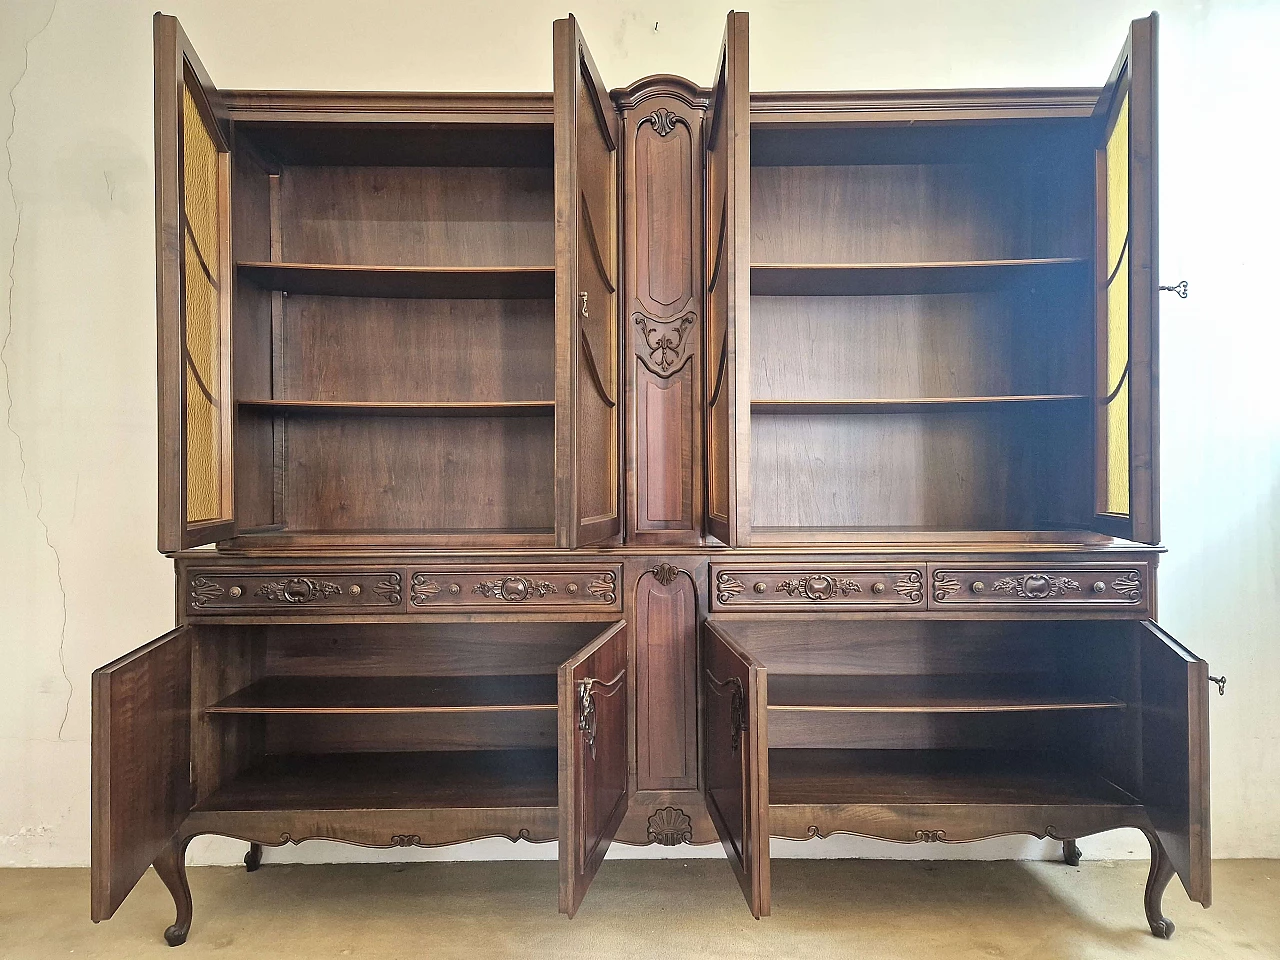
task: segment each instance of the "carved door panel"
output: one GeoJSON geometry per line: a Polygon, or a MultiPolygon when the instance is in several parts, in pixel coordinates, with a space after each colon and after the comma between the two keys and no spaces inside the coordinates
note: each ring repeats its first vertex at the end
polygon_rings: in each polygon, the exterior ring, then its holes
{"type": "Polygon", "coordinates": [[[230,157],[226,136],[226,118],[221,99],[175,17],[154,15],[158,380],[159,477],[158,546],[165,553],[229,538],[234,532],[232,489],[232,418],[230,332],[232,279],[230,243],[230,157]]]}
{"type": "Polygon", "coordinates": [[[765,668],[707,621],[704,626],[703,659],[702,663],[704,787],[708,810],[748,903],[756,918],[770,914],[769,854],[767,701],[765,668]]]}
{"type": "Polygon", "coordinates": [[[1100,131],[1095,153],[1097,212],[1096,260],[1095,491],[1095,527],[1102,532],[1150,543],[1159,543],[1158,284],[1157,119],[1157,17],[1155,13],[1134,22],[1095,114],[1100,131]]]}
{"type": "Polygon", "coordinates": [[[560,911],[573,917],[628,809],[627,729],[628,643],[625,620],[613,624],[559,668],[559,817],[560,911]]]}
{"type": "Polygon", "coordinates": [[[627,542],[701,543],[703,526],[702,399],[703,221],[702,92],[675,77],[643,80],[622,94],[624,191],[623,292],[625,401],[627,432],[627,542]]]}
{"type": "Polygon", "coordinates": [[[1155,829],[1190,898],[1208,907],[1211,900],[1211,859],[1209,787],[1208,666],[1150,620],[1135,625],[1141,632],[1142,750],[1142,800],[1155,829]]]}
{"type": "Polygon", "coordinates": [[[705,375],[706,390],[706,523],[708,533],[731,547],[744,544],[750,539],[747,471],[750,421],[749,393],[750,219],[750,101],[748,81],[748,14],[729,13],[721,54],[704,125],[705,148],[706,324],[705,375]]]}
{"type": "Polygon", "coordinates": [[[617,115],[573,16],[553,23],[556,223],[556,485],[558,546],[570,548],[607,539],[620,533],[617,289],[617,115]]]}
{"type": "Polygon", "coordinates": [[[176,834],[190,808],[191,641],[196,628],[181,627],[95,671],[92,677],[92,835],[91,852],[92,920],[96,922],[110,918],[147,869],[176,834]]]}
{"type": "Polygon", "coordinates": [[[698,785],[697,744],[697,653],[698,619],[697,590],[691,572],[666,562],[645,571],[638,579],[634,596],[636,786],[638,790],[695,790],[698,785]]]}

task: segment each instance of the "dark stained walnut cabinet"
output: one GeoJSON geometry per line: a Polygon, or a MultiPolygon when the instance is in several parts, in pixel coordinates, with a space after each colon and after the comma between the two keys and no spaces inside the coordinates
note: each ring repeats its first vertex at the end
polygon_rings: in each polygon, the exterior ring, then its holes
{"type": "Polygon", "coordinates": [[[769,840],[847,833],[901,843],[964,841],[1015,833],[1058,839],[1073,862],[1078,838],[1122,826],[1143,830],[1153,850],[1145,907],[1153,933],[1170,935],[1160,898],[1175,872],[1194,901],[1210,903],[1207,666],[1156,625],[1159,540],[1157,375],[1156,16],[1136,21],[1110,80],[1101,89],[751,94],[746,14],[731,13],[710,87],[661,75],[609,92],[572,17],[554,22],[552,95],[219,91],[174,18],[155,16],[160,549],[177,563],[177,628],[93,675],[93,919],[108,919],[151,865],[179,908],[168,942],[185,941],[193,917],[184,854],[192,837],[213,833],[248,841],[251,871],[263,848],[323,837],[372,847],[433,846],[486,837],[559,844],[559,909],[573,916],[612,843],[722,843],[754,915],[770,913],[769,840]]]}

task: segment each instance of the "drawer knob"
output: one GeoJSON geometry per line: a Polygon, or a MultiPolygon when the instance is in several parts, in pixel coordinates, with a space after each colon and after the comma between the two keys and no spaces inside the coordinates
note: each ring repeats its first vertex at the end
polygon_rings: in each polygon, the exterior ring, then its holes
{"type": "Polygon", "coordinates": [[[971,589],[973,593],[978,594],[983,593],[986,588],[986,584],[982,581],[974,581],[971,585],[971,589]]]}
{"type": "Polygon", "coordinates": [[[756,582],[753,587],[754,592],[757,594],[764,594],[767,588],[765,582],[756,582]]]}
{"type": "Polygon", "coordinates": [[[461,586],[457,583],[451,583],[448,589],[450,594],[456,596],[461,593],[461,586]]]}
{"type": "Polygon", "coordinates": [[[228,592],[231,598],[238,598],[242,595],[243,591],[240,586],[236,585],[231,587],[228,592]]]}
{"type": "Polygon", "coordinates": [[[358,597],[362,592],[362,587],[358,584],[353,584],[349,590],[349,595],[353,597],[358,597]]]}
{"type": "Polygon", "coordinates": [[[873,594],[880,595],[884,593],[886,588],[885,584],[881,582],[877,582],[872,585],[872,590],[873,594]]]}
{"type": "Polygon", "coordinates": [[[1092,584],[1092,589],[1095,594],[1101,594],[1105,592],[1106,586],[1103,581],[1097,581],[1092,584]]]}
{"type": "Polygon", "coordinates": [[[572,582],[567,585],[566,590],[569,595],[574,595],[578,592],[579,586],[575,583],[572,582]]]}

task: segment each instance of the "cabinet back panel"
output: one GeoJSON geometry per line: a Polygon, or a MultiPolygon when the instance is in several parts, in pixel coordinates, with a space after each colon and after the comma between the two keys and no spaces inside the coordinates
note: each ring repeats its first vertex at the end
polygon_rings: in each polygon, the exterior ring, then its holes
{"type": "Polygon", "coordinates": [[[395,752],[556,747],[556,710],[501,713],[465,713],[409,716],[362,715],[358,716],[271,716],[265,722],[265,752],[269,754],[395,752]]]}
{"type": "Polygon", "coordinates": [[[823,297],[753,297],[751,303],[751,355],[754,399],[880,399],[1087,393],[1091,391],[1091,333],[1084,307],[1087,290],[1063,290],[1079,284],[1050,283],[1036,293],[1025,287],[1000,291],[909,296],[823,297]]]}
{"type": "Polygon", "coordinates": [[[258,628],[263,646],[262,676],[357,677],[516,675],[554,674],[558,667],[603,630],[601,623],[501,622],[487,623],[338,624],[276,625],[258,628]]]}
{"type": "Polygon", "coordinates": [[[548,168],[481,167],[298,167],[286,167],[281,178],[281,233],[285,262],[418,266],[547,266],[554,262],[554,196],[552,171],[548,168]]]}
{"type": "MultiPolygon", "coordinates": [[[[841,713],[813,713],[778,711],[768,714],[769,748],[896,749],[1040,749],[1057,747],[1066,739],[1065,733],[1077,730],[1078,717],[1071,713],[1050,712],[989,714],[903,713],[891,714],[841,713]]],[[[1108,711],[1107,723],[1115,725],[1117,711],[1108,711]]]]}
{"type": "Polygon", "coordinates": [[[546,530],[554,525],[554,418],[466,418],[342,416],[291,416],[286,419],[284,472],[286,525],[293,532],[348,531],[546,530]]]}
{"type": "Polygon", "coordinates": [[[982,405],[973,410],[936,410],[920,413],[831,415],[752,415],[752,525],[762,527],[924,528],[929,529],[1002,530],[1084,525],[1089,496],[1089,405],[1079,400],[1038,404],[982,405]]]}
{"type": "Polygon", "coordinates": [[[553,133],[551,123],[507,125],[499,124],[350,123],[327,121],[317,122],[233,121],[237,134],[249,137],[263,154],[282,164],[318,166],[349,165],[389,166],[508,167],[551,167],[553,163],[553,133]]]}
{"type": "Polygon", "coordinates": [[[832,166],[752,167],[752,258],[754,263],[849,263],[954,261],[1036,257],[1089,257],[1092,236],[1091,171],[1087,163],[1072,166],[1059,159],[1035,165],[998,162],[832,166]]]}
{"type": "Polygon", "coordinates": [[[397,401],[402,402],[554,400],[554,322],[552,300],[441,300],[293,296],[286,299],[282,342],[284,382],[278,389],[277,399],[339,401],[397,401]]]}

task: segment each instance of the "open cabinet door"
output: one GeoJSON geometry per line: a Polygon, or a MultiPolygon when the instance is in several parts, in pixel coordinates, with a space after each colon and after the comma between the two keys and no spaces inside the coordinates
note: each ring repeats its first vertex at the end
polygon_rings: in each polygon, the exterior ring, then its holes
{"type": "Polygon", "coordinates": [[[92,921],[108,920],[148,868],[177,833],[190,808],[191,628],[181,627],[95,671],[92,677],[91,850],[92,921]]]}
{"type": "Polygon", "coordinates": [[[710,623],[704,625],[703,666],[703,729],[704,791],[708,810],[752,912],[757,919],[770,914],[770,883],[768,793],[767,689],[765,668],[710,623]]]}
{"type": "Polygon", "coordinates": [[[1101,532],[1149,543],[1159,543],[1158,288],[1157,115],[1157,14],[1133,21],[1127,41],[1094,113],[1100,132],[1095,153],[1097,211],[1096,224],[1095,528],[1101,532]]]}
{"type": "Polygon", "coordinates": [[[166,553],[231,537],[234,532],[231,471],[232,413],[230,354],[231,287],[230,220],[230,163],[225,112],[219,96],[176,19],[157,13],[154,18],[155,121],[159,482],[158,545],[166,553]]]}
{"type": "Polygon", "coordinates": [[[1211,901],[1211,863],[1209,785],[1208,665],[1149,620],[1137,626],[1141,631],[1142,742],[1142,800],[1158,836],[1190,898],[1208,907],[1211,901]]]}
{"type": "Polygon", "coordinates": [[[617,272],[618,117],[585,43],[574,16],[553,23],[554,87],[556,386],[556,502],[558,546],[571,548],[605,540],[620,534],[618,325],[617,320],[617,272]]]}
{"type": "Polygon", "coordinates": [[[622,621],[610,625],[604,632],[560,667],[558,676],[559,706],[559,910],[573,918],[628,809],[627,711],[627,674],[629,658],[626,623],[622,621]]]}
{"type": "Polygon", "coordinates": [[[705,381],[707,388],[705,436],[707,445],[706,484],[707,532],[726,545],[737,546],[749,543],[749,488],[748,481],[750,414],[748,389],[750,280],[750,107],[748,72],[748,14],[730,11],[705,122],[705,156],[706,318],[705,381]]]}

